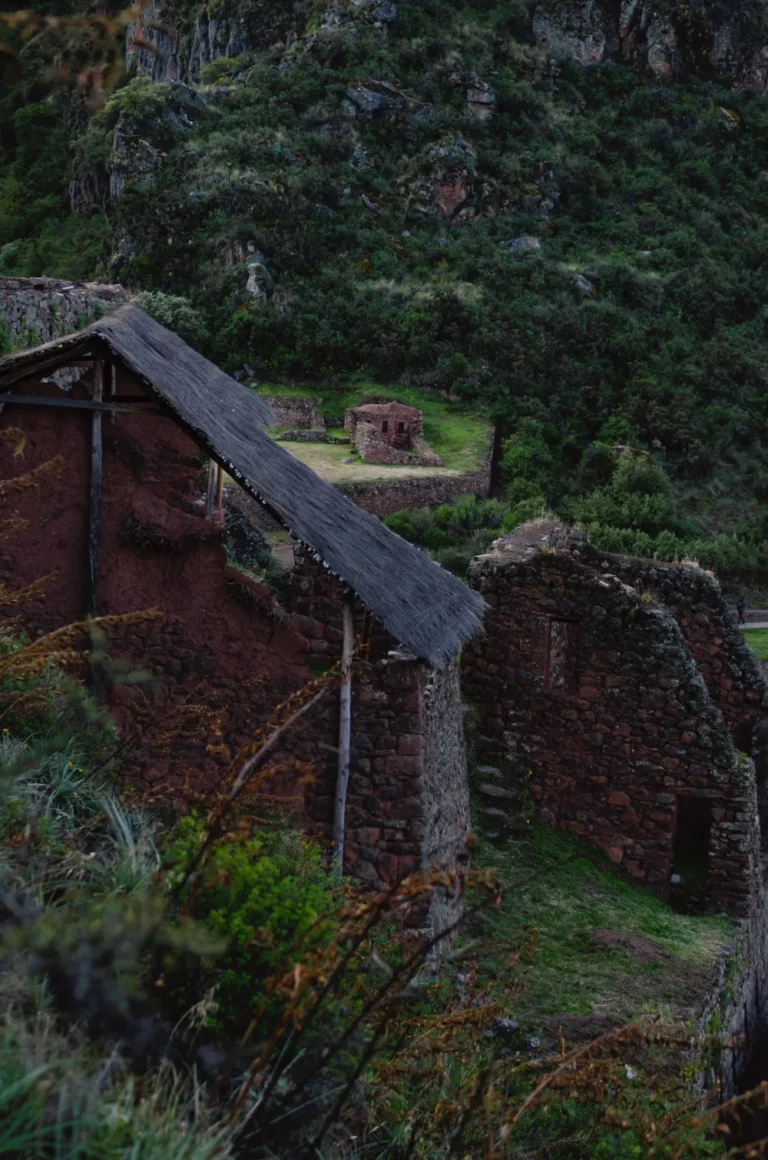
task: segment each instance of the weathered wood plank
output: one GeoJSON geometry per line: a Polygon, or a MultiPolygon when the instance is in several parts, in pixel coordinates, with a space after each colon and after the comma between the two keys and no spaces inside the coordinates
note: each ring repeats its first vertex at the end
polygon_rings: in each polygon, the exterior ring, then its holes
{"type": "Polygon", "coordinates": [[[67,350],[32,363],[26,362],[20,368],[11,366],[0,374],[0,389],[22,380],[32,378],[38,378],[43,373],[67,366],[89,356],[92,345],[92,340],[87,340],[82,346],[72,347],[67,350]]]}
{"type": "MultiPolygon", "coordinates": [[[[120,402],[110,403],[88,399],[84,400],[77,399],[41,397],[8,394],[0,396],[1,405],[12,404],[70,409],[78,409],[101,412],[112,412],[142,409],[120,402]]],[[[152,411],[146,410],[141,413],[153,413],[159,409],[153,406],[152,411]]]]}
{"type": "MultiPolygon", "coordinates": [[[[97,616],[99,609],[99,593],[98,588],[101,534],[102,448],[102,411],[97,407],[92,415],[90,492],[89,517],[89,613],[97,616]]],[[[93,404],[101,403],[103,396],[105,363],[99,358],[94,364],[93,404]]]]}
{"type": "Polygon", "coordinates": [[[217,465],[212,458],[209,462],[209,470],[206,500],[206,518],[211,521],[213,518],[216,490],[216,475],[217,465]]]}
{"type": "Polygon", "coordinates": [[[333,842],[334,840],[333,859],[334,868],[340,877],[343,871],[346,819],[346,804],[350,772],[351,704],[352,659],[354,644],[353,595],[350,591],[345,599],[342,611],[343,623],[343,635],[341,669],[338,768],[334,815],[333,842]]]}
{"type": "Polygon", "coordinates": [[[216,498],[215,502],[217,510],[221,511],[223,503],[224,472],[221,465],[217,465],[216,484],[216,498]]]}

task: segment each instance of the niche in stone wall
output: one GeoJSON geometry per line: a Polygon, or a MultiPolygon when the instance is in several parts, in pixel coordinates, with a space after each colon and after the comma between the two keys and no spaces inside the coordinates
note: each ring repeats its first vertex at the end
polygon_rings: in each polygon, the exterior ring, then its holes
{"type": "Polygon", "coordinates": [[[565,693],[573,690],[576,686],[577,660],[578,622],[569,620],[549,619],[544,622],[543,644],[544,648],[543,683],[545,691],[565,693]]]}
{"type": "Polygon", "coordinates": [[[685,795],[680,795],[677,800],[672,867],[670,883],[670,902],[682,913],[699,913],[704,908],[708,895],[709,859],[712,824],[712,807],[708,799],[685,795]]]}

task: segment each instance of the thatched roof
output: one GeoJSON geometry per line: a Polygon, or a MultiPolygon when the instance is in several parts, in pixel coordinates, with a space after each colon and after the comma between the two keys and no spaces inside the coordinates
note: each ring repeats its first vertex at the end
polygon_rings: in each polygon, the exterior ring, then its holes
{"type": "Polygon", "coordinates": [[[416,655],[439,667],[454,659],[463,641],[478,631],[484,605],[479,595],[330,486],[260,429],[272,416],[264,401],[191,349],[177,336],[133,306],[124,306],[79,332],[0,360],[0,391],[7,389],[23,374],[31,376],[105,347],[162,399],[197,440],[252,495],[352,589],[396,639],[416,655]]]}

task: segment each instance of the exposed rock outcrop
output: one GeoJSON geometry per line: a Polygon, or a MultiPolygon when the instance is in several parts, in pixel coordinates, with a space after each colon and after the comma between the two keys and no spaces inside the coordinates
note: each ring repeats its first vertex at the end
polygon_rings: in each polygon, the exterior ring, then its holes
{"type": "Polygon", "coordinates": [[[205,5],[201,4],[197,16],[185,27],[176,27],[170,19],[162,0],[152,0],[139,20],[129,27],[126,56],[128,65],[134,67],[139,74],[158,82],[177,80],[194,84],[198,83],[203,69],[215,60],[224,57],[235,57],[256,47],[255,31],[234,4],[232,12],[210,16],[205,5]]]}
{"type": "Polygon", "coordinates": [[[672,78],[682,73],[716,77],[746,91],[764,93],[768,85],[768,48],[754,19],[756,8],[755,4],[719,3],[697,0],[687,5],[652,5],[639,0],[623,0],[610,6],[597,0],[543,0],[536,5],[533,17],[533,32],[536,42],[554,59],[584,66],[598,65],[609,59],[623,60],[646,68],[660,79],[672,78]]]}

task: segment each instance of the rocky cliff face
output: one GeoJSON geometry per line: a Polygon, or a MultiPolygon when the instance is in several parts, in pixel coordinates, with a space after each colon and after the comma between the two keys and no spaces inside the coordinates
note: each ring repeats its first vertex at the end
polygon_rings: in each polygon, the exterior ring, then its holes
{"type": "Polygon", "coordinates": [[[768,83],[768,30],[765,26],[766,7],[764,3],[710,3],[705,0],[692,0],[688,3],[649,4],[639,0],[544,0],[535,7],[532,25],[536,43],[556,59],[585,66],[600,64],[610,59],[621,60],[647,68],[661,80],[687,73],[730,81],[738,89],[765,94],[768,83]]]}
{"type": "MultiPolygon", "coordinates": [[[[768,7],[763,0],[690,0],[684,3],[648,3],[643,0],[542,0],[533,6],[532,32],[536,45],[555,60],[590,67],[613,59],[644,68],[662,80],[688,74],[726,80],[741,90],[765,94],[768,88],[768,7]]],[[[175,80],[197,85],[206,66],[221,58],[232,58],[307,34],[313,27],[320,32],[366,25],[385,35],[398,16],[398,6],[389,0],[330,0],[319,7],[300,0],[269,10],[258,0],[235,0],[224,8],[202,2],[190,6],[183,20],[173,14],[166,0],[152,0],[140,19],[128,29],[127,60],[142,75],[159,82],[175,80]]],[[[479,115],[489,115],[485,105],[493,103],[483,96],[479,115]]]]}
{"type": "Polygon", "coordinates": [[[229,11],[221,15],[209,15],[205,6],[201,5],[196,15],[180,26],[171,19],[162,0],[152,0],[145,10],[140,20],[129,26],[126,51],[126,59],[129,66],[133,64],[139,74],[158,82],[181,81],[194,84],[199,82],[201,73],[205,66],[222,57],[235,57],[256,47],[255,28],[239,13],[237,4],[229,5],[229,11]]]}
{"type": "Polygon", "coordinates": [[[397,5],[390,0],[331,0],[313,5],[304,0],[290,0],[278,5],[266,0],[232,0],[224,6],[208,3],[204,0],[190,5],[184,19],[174,17],[166,0],[151,0],[140,19],[129,27],[126,47],[127,63],[134,66],[139,74],[158,82],[179,81],[194,85],[198,83],[206,66],[221,58],[234,58],[248,52],[266,48],[279,41],[287,43],[296,35],[303,35],[315,28],[322,31],[352,28],[357,25],[365,25],[384,35],[397,15],[397,5]]]}

